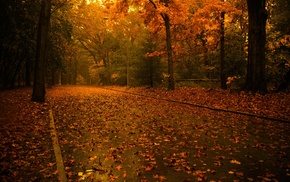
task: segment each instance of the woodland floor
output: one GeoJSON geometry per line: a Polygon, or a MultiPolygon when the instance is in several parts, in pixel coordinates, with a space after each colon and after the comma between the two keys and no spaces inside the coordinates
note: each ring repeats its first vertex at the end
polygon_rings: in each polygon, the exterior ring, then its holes
{"type": "MultiPolygon", "coordinates": [[[[42,104],[31,102],[31,88],[26,88],[0,92],[0,181],[58,181],[58,171],[53,149],[49,123],[49,110],[52,110],[66,173],[68,181],[215,181],[290,181],[290,123],[267,120],[259,118],[195,107],[172,102],[134,95],[102,88],[79,86],[57,86],[47,90],[46,102],[42,104]]],[[[220,108],[252,113],[290,121],[290,92],[267,94],[263,96],[243,93],[230,93],[226,91],[197,88],[183,88],[172,91],[161,89],[134,88],[127,90],[122,87],[108,87],[114,89],[150,96],[188,102],[220,108]]]]}

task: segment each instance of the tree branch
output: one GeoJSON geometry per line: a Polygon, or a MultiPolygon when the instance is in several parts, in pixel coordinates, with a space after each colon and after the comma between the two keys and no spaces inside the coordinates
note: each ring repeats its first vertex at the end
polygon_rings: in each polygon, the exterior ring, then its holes
{"type": "MultiPolygon", "coordinates": [[[[149,0],[149,2],[153,5],[155,9],[157,9],[157,5],[155,4],[153,0],[149,0]]],[[[161,13],[160,14],[162,17],[165,22],[165,14],[161,13]]]]}
{"type": "Polygon", "coordinates": [[[68,0],[64,0],[62,3],[58,4],[51,4],[56,7],[52,9],[51,14],[54,14],[55,11],[59,9],[63,6],[68,2],[70,1],[68,0]]]}
{"type": "Polygon", "coordinates": [[[78,40],[84,48],[88,51],[89,51],[89,52],[92,56],[96,64],[98,64],[98,59],[97,61],[95,54],[94,56],[94,52],[89,49],[84,43],[84,42],[78,39],[78,40]]]}

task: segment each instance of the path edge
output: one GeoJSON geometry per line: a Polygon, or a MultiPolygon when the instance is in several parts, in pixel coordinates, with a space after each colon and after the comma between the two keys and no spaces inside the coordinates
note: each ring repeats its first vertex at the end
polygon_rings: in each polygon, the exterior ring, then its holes
{"type": "Polygon", "coordinates": [[[59,180],[62,182],[67,182],[66,172],[65,171],[64,164],[62,156],[61,151],[58,140],[58,136],[56,130],[54,121],[52,109],[49,110],[50,124],[50,130],[52,141],[54,151],[57,167],[58,172],[59,176],[59,180]]]}

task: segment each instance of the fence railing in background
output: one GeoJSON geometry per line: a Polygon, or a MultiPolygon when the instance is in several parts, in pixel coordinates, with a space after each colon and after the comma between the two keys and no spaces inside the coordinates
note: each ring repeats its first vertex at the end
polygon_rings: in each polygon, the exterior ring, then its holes
{"type": "Polygon", "coordinates": [[[187,81],[194,82],[220,82],[220,79],[176,79],[176,82],[183,82],[187,81]]]}

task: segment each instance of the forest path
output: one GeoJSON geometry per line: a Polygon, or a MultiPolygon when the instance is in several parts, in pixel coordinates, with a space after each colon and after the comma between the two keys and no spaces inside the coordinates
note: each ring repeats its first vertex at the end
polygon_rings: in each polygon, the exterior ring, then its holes
{"type": "Polygon", "coordinates": [[[290,160],[289,135],[290,131],[289,124],[273,122],[246,116],[239,116],[228,113],[220,113],[198,108],[147,98],[91,87],[56,87],[47,91],[47,97],[52,109],[64,161],[65,169],[69,180],[74,181],[83,180],[88,181],[92,180],[97,181],[201,181],[205,180],[222,181],[258,181],[269,180],[290,181],[290,160]]]}
{"type": "MultiPolygon", "coordinates": [[[[290,181],[290,124],[223,112],[219,112],[166,101],[106,90],[102,88],[79,86],[56,86],[51,89],[47,89],[47,101],[43,103],[31,102],[32,88],[24,88],[0,92],[0,181],[58,181],[58,173],[51,133],[49,111],[52,111],[60,148],[64,163],[65,173],[69,181],[219,181],[290,181]]],[[[217,107],[256,113],[289,120],[289,93],[268,94],[264,96],[239,93],[230,94],[225,91],[194,88],[183,88],[170,92],[160,89],[130,88],[129,92],[140,93],[156,97],[184,101],[217,107]]],[[[125,88],[115,88],[121,90],[125,88]]]]}

